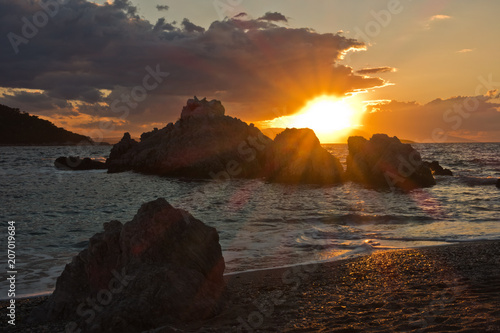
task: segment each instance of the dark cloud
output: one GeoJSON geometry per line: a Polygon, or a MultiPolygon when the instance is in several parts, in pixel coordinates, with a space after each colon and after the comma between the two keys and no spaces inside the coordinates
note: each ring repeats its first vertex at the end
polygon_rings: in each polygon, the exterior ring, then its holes
{"type": "MultiPolygon", "coordinates": [[[[336,63],[348,49],[365,47],[362,43],[338,34],[321,34],[307,28],[295,29],[276,26],[271,19],[274,14],[258,20],[236,18],[213,22],[207,30],[185,19],[179,28],[161,18],[154,24],[138,17],[136,8],[127,1],[116,1],[112,4],[99,5],[83,0],[74,0],[60,6],[51,19],[24,43],[17,45],[19,51],[16,55],[8,38],[0,38],[0,87],[41,90],[46,99],[45,112],[62,113],[57,102],[78,101],[71,110],[94,116],[123,117],[131,124],[136,121],[165,122],[177,120],[184,101],[194,95],[222,100],[229,114],[251,121],[266,120],[295,112],[311,98],[325,94],[341,96],[361,90],[385,85],[381,78],[370,78],[355,74],[351,68],[336,63]],[[105,98],[101,90],[110,90],[111,94],[105,98]],[[153,72],[169,73],[158,78],[153,72]],[[130,99],[134,93],[138,100],[130,99]]],[[[0,0],[0,35],[7,36],[10,32],[22,37],[24,16],[30,21],[42,10],[37,2],[0,0]]],[[[0,103],[9,105],[13,98],[17,101],[23,100],[26,112],[40,109],[36,102],[30,103],[30,96],[18,94],[0,99],[0,103]]]]}
{"type": "Polygon", "coordinates": [[[282,14],[278,12],[267,12],[266,14],[259,18],[259,20],[271,21],[278,22],[288,22],[288,19],[282,14]]]}
{"type": "Polygon", "coordinates": [[[71,108],[71,104],[65,99],[52,98],[45,93],[39,92],[17,91],[9,91],[0,98],[3,104],[18,108],[23,109],[29,108],[38,112],[53,112],[60,109],[71,108]]]}
{"type": "Polygon", "coordinates": [[[494,101],[498,96],[488,94],[476,96],[460,96],[447,99],[437,99],[424,105],[413,102],[406,102],[390,101],[369,106],[364,120],[365,128],[370,133],[380,132],[418,141],[431,142],[452,141],[456,138],[464,138],[473,139],[481,137],[486,138],[500,138],[500,104],[494,101]]]}
{"type": "Polygon", "coordinates": [[[391,67],[376,67],[374,68],[366,68],[359,70],[356,71],[357,74],[363,75],[367,75],[380,73],[389,72],[395,72],[396,70],[395,68],[391,67]]]}
{"type": "Polygon", "coordinates": [[[158,11],[165,11],[169,10],[169,6],[167,5],[157,5],[156,7],[158,11]]]}
{"type": "Polygon", "coordinates": [[[177,23],[176,22],[170,23],[166,23],[166,22],[165,18],[159,18],[153,29],[155,32],[164,30],[167,31],[173,31],[177,28],[173,25],[177,23]]]}
{"type": "Polygon", "coordinates": [[[205,31],[206,30],[202,27],[196,25],[189,21],[189,19],[185,18],[184,19],[181,24],[186,32],[190,33],[195,32],[201,33],[205,31]]]}
{"type": "Polygon", "coordinates": [[[247,13],[243,12],[240,13],[234,16],[234,18],[238,18],[247,17],[248,15],[247,13]]]}

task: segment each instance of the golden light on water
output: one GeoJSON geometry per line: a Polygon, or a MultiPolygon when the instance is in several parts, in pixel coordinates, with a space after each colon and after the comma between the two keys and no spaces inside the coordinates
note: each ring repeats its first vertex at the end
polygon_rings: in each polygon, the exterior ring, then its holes
{"type": "Polygon", "coordinates": [[[360,126],[361,115],[362,113],[349,98],[340,99],[332,96],[324,96],[315,98],[307,103],[297,114],[277,118],[266,123],[268,127],[291,128],[309,128],[313,130],[322,143],[328,143],[339,142],[354,129],[360,126]]]}

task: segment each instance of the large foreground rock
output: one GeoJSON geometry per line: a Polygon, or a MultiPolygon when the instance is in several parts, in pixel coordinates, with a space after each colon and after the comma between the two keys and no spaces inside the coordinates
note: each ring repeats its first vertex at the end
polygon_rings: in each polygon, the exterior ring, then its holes
{"type": "Polygon", "coordinates": [[[347,175],[353,181],[361,183],[371,187],[382,188],[400,188],[404,190],[435,185],[435,181],[431,171],[422,161],[420,154],[409,144],[404,144],[396,137],[391,138],[385,134],[376,134],[369,140],[359,136],[349,137],[348,142],[349,154],[347,158],[347,175]]]}
{"type": "Polygon", "coordinates": [[[104,224],[104,232],[94,235],[90,240],[88,248],[79,253],[65,269],[57,281],[56,289],[47,302],[32,314],[31,321],[64,319],[73,320],[66,329],[71,332],[81,330],[92,332],[138,332],[171,323],[205,319],[216,314],[220,306],[220,297],[224,287],[223,274],[225,266],[216,230],[204,224],[186,212],[174,208],[162,198],[142,205],[134,219],[124,225],[117,221],[112,221],[104,224]]]}
{"type": "Polygon", "coordinates": [[[342,181],[343,173],[343,169],[338,159],[332,155],[322,147],[314,132],[310,129],[287,129],[275,137],[273,148],[273,154],[270,163],[271,163],[269,179],[273,181],[291,183],[304,183],[327,184],[338,183],[342,181]]]}

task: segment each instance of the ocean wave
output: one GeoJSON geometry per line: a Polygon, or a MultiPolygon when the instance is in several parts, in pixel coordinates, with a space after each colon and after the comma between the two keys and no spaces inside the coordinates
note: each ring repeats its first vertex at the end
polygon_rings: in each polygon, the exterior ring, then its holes
{"type": "Polygon", "coordinates": [[[459,175],[458,178],[459,181],[469,186],[486,186],[495,185],[497,181],[497,178],[489,177],[476,177],[463,175],[459,175]]]}

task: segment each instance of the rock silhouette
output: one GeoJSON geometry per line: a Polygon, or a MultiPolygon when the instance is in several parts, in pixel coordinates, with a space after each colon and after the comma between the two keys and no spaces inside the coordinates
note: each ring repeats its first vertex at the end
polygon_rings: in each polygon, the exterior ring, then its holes
{"type": "Polygon", "coordinates": [[[370,140],[357,136],[349,137],[348,142],[349,154],[347,158],[347,177],[353,181],[364,184],[371,187],[382,188],[400,188],[404,190],[435,185],[435,180],[429,167],[424,164],[419,153],[409,144],[404,144],[396,137],[391,138],[385,134],[374,134],[370,140]]]}
{"type": "Polygon", "coordinates": [[[95,144],[89,137],[77,134],[58,127],[49,121],[45,120],[13,108],[0,104],[0,144],[5,145],[69,145],[84,144],[88,145],[95,144]]]}
{"type": "Polygon", "coordinates": [[[433,161],[431,162],[424,162],[425,165],[428,166],[434,175],[450,176],[454,176],[453,175],[452,171],[448,169],[444,169],[439,163],[438,161],[433,161]]]}
{"type": "Polygon", "coordinates": [[[207,226],[186,212],[173,207],[163,199],[158,199],[141,206],[133,220],[123,225],[118,221],[112,221],[104,224],[104,231],[93,236],[90,240],[88,248],[79,253],[65,269],[57,280],[56,289],[47,302],[35,310],[31,315],[31,321],[60,319],[73,320],[66,329],[72,331],[79,329],[89,332],[138,332],[172,323],[206,319],[216,314],[219,310],[221,303],[220,297],[224,287],[223,272],[225,267],[217,232],[214,228],[207,226]]]}
{"type": "Polygon", "coordinates": [[[219,101],[200,100],[196,98],[187,101],[187,105],[183,108],[180,120],[174,124],[170,123],[165,128],[142,134],[141,141],[136,143],[127,132],[123,139],[114,146],[107,162],[109,167],[108,172],[118,172],[130,170],[143,173],[176,177],[221,179],[240,178],[264,178],[271,181],[297,183],[316,183],[327,184],[340,182],[343,170],[338,160],[326,151],[320,144],[313,131],[308,129],[287,129],[273,141],[252,124],[249,125],[242,121],[225,115],[225,109],[219,101]]]}
{"type": "Polygon", "coordinates": [[[343,169],[338,159],[332,155],[322,147],[314,132],[310,129],[294,129],[287,129],[275,137],[273,148],[273,152],[270,163],[271,163],[269,179],[277,182],[296,183],[311,183],[322,184],[341,183],[343,175],[343,169]]]}
{"type": "Polygon", "coordinates": [[[140,142],[134,143],[127,134],[114,148],[108,160],[109,172],[119,172],[129,170],[149,174],[174,177],[227,179],[232,178],[259,178],[265,176],[265,163],[272,140],[262,134],[259,129],[240,120],[224,115],[224,110],[220,102],[216,101],[199,100],[195,98],[188,101],[183,110],[181,118],[175,124],[171,123],[162,129],[143,134],[140,142]]]}
{"type": "Polygon", "coordinates": [[[78,171],[83,170],[90,170],[107,169],[106,163],[90,159],[91,158],[83,158],[71,156],[67,157],[61,156],[56,159],[54,163],[55,167],[59,169],[68,170],[74,170],[78,171]]]}

